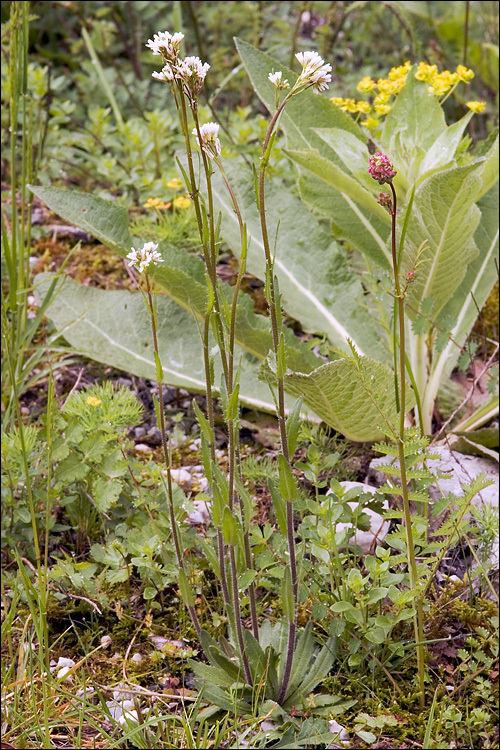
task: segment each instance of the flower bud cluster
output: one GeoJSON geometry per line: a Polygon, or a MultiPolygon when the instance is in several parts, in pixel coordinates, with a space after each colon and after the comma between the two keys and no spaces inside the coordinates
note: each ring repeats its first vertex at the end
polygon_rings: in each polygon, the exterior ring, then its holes
{"type": "Polygon", "coordinates": [[[377,196],[377,202],[382,206],[388,209],[389,213],[393,214],[392,213],[393,209],[393,205],[391,197],[389,194],[381,192],[377,196]]]}
{"type": "Polygon", "coordinates": [[[200,126],[199,137],[198,136],[198,131],[195,127],[191,133],[196,136],[197,143],[207,155],[210,159],[217,159],[221,153],[221,145],[218,137],[219,125],[210,121],[200,126]]]}
{"type": "Polygon", "coordinates": [[[178,32],[172,35],[167,32],[159,32],[145,45],[152,50],[153,54],[161,56],[165,64],[160,72],[155,71],[152,75],[155,79],[171,83],[178,81],[182,82],[185,91],[190,99],[194,99],[202,89],[210,65],[201,61],[199,57],[189,56],[183,59],[179,58],[180,45],[184,37],[182,33],[178,32]]]}
{"type": "Polygon", "coordinates": [[[369,158],[369,168],[368,170],[371,176],[381,184],[391,183],[397,173],[393,166],[393,164],[387,156],[381,153],[377,153],[369,158]]]}
{"type": "Polygon", "coordinates": [[[138,249],[132,248],[131,252],[126,256],[129,262],[128,265],[131,267],[136,266],[139,273],[141,273],[151,264],[156,265],[159,263],[163,262],[161,254],[157,252],[158,245],[152,242],[147,242],[142,248],[138,249]]]}

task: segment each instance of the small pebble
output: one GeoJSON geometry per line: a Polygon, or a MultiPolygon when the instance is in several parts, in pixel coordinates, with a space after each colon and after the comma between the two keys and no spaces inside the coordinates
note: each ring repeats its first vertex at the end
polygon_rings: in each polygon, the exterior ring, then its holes
{"type": "Polygon", "coordinates": [[[132,661],[137,663],[142,661],[143,660],[143,656],[139,653],[137,652],[132,655],[131,660],[132,661]]]}
{"type": "Polygon", "coordinates": [[[57,679],[61,679],[65,678],[65,682],[70,683],[72,683],[72,679],[70,675],[67,673],[71,673],[71,668],[67,666],[66,667],[62,667],[57,673],[57,679]]]}
{"type": "Polygon", "coordinates": [[[73,659],[64,657],[60,657],[56,665],[56,668],[68,667],[70,668],[74,667],[76,663],[73,659]]]}
{"type": "Polygon", "coordinates": [[[146,444],[142,443],[136,443],[134,447],[137,452],[144,453],[148,453],[153,451],[152,447],[146,444]]]}
{"type": "Polygon", "coordinates": [[[138,715],[136,710],[131,710],[124,713],[118,718],[118,722],[122,725],[124,725],[128,722],[133,722],[138,723],[139,719],[138,720],[138,715]]]}
{"type": "MultiPolygon", "coordinates": [[[[172,480],[178,484],[183,484],[190,485],[192,482],[192,476],[190,472],[184,469],[180,468],[181,469],[171,469],[171,474],[172,480]]],[[[163,472],[165,475],[166,471],[163,472]]]]}
{"type": "Polygon", "coordinates": [[[110,636],[108,635],[104,635],[100,640],[100,644],[105,648],[109,647],[111,644],[112,640],[110,636]]]}

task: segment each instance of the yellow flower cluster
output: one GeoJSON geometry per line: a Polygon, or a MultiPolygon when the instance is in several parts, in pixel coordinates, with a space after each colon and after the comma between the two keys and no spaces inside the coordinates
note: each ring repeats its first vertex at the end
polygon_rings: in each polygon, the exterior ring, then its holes
{"type": "Polygon", "coordinates": [[[368,114],[372,111],[369,102],[339,97],[335,97],[330,100],[344,111],[352,113],[363,113],[368,114]]]}
{"type": "Polygon", "coordinates": [[[364,114],[369,116],[361,122],[366,128],[375,129],[379,123],[378,117],[386,115],[391,109],[391,97],[396,95],[403,89],[407,74],[411,66],[411,62],[407,61],[403,65],[390,69],[387,79],[380,79],[376,81],[369,77],[365,77],[359,81],[357,88],[361,93],[374,95],[372,104],[369,102],[337,97],[330,100],[344,111],[352,113],[364,114]]]}
{"type": "Polygon", "coordinates": [[[474,76],[474,72],[462,65],[458,65],[455,72],[445,70],[439,73],[437,65],[430,65],[420,61],[415,77],[415,79],[428,83],[430,92],[439,97],[446,95],[460,82],[468,83],[474,76]]]}
{"type": "Polygon", "coordinates": [[[466,105],[469,109],[475,113],[479,113],[483,112],[485,108],[485,104],[484,102],[476,101],[470,101],[466,103],[466,105]]]}
{"type": "MultiPolygon", "coordinates": [[[[412,66],[410,60],[390,70],[386,79],[381,78],[376,81],[368,76],[362,78],[356,86],[359,92],[373,96],[373,102],[337,97],[330,100],[344,111],[358,115],[363,114],[368,116],[361,121],[361,125],[372,131],[378,127],[382,118],[391,110],[393,103],[392,97],[396,97],[404,87],[408,72],[412,66]]],[[[420,62],[415,73],[415,78],[428,84],[428,90],[437,97],[448,97],[460,82],[468,83],[474,76],[474,72],[462,65],[458,65],[454,73],[447,70],[439,72],[437,65],[420,62]]],[[[475,113],[483,112],[485,106],[482,102],[471,101],[466,104],[475,113]]]]}

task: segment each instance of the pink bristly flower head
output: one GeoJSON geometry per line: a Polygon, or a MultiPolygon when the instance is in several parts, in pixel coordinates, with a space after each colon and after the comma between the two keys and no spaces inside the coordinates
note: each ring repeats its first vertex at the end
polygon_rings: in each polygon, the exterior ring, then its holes
{"type": "Polygon", "coordinates": [[[369,162],[369,168],[368,170],[371,176],[381,184],[391,183],[397,173],[389,157],[382,153],[378,153],[370,157],[369,162]]]}

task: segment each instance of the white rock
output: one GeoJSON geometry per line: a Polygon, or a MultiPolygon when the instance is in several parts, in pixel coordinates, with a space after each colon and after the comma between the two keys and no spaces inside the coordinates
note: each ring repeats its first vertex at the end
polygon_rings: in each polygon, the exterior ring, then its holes
{"type": "Polygon", "coordinates": [[[346,729],[335,720],[329,720],[329,732],[335,735],[335,742],[330,745],[329,748],[336,748],[341,747],[350,743],[349,734],[346,729]]]}
{"type": "Polygon", "coordinates": [[[72,659],[70,658],[60,657],[56,665],[56,668],[60,668],[65,667],[71,668],[75,666],[76,662],[72,659]]]}
{"type": "Polygon", "coordinates": [[[188,513],[186,520],[190,523],[195,524],[203,524],[208,522],[210,518],[209,504],[205,501],[201,500],[194,500],[193,503],[194,509],[188,513]]]}
{"type": "Polygon", "coordinates": [[[130,722],[135,723],[139,722],[138,714],[136,710],[130,710],[132,711],[127,711],[122,714],[118,719],[118,721],[121,725],[125,725],[130,722]]]}
{"type": "Polygon", "coordinates": [[[261,728],[260,726],[261,731],[267,732],[272,731],[276,729],[276,725],[272,721],[268,720],[264,720],[261,724],[261,728]]]}
{"type": "MultiPolygon", "coordinates": [[[[184,469],[180,468],[178,469],[171,469],[171,477],[173,481],[180,485],[184,484],[191,485],[192,481],[192,477],[190,472],[184,469]]],[[[166,470],[162,473],[166,474],[166,470]]]]}
{"type": "MultiPolygon", "coordinates": [[[[498,465],[482,457],[465,455],[442,446],[432,446],[429,451],[434,454],[438,454],[441,458],[427,461],[430,472],[435,474],[437,470],[451,475],[450,478],[440,478],[438,481],[440,490],[435,484],[429,488],[429,494],[433,500],[438,500],[442,497],[440,489],[445,496],[451,493],[457,496],[463,496],[462,484],[468,484],[476,477],[481,474],[486,474],[486,479],[494,483],[480,492],[472,500],[473,505],[487,504],[498,507],[499,501],[499,476],[498,465]]],[[[386,482],[386,475],[376,471],[376,466],[389,464],[393,462],[394,458],[390,456],[384,456],[373,459],[370,465],[370,474],[374,475],[377,481],[386,482]]],[[[395,465],[399,465],[396,460],[395,465]]]]}
{"type": "Polygon", "coordinates": [[[65,677],[65,682],[72,683],[72,678],[70,674],[69,674],[71,671],[71,667],[67,666],[60,668],[57,674],[57,678],[60,679],[64,679],[65,677]]]}
{"type": "Polygon", "coordinates": [[[105,647],[103,648],[108,648],[111,644],[112,640],[110,636],[109,635],[105,635],[101,637],[100,642],[101,646],[105,647]]]}
{"type": "Polygon", "coordinates": [[[137,652],[132,655],[131,660],[132,661],[137,663],[142,661],[143,659],[143,655],[138,652],[137,652]]]}
{"type": "Polygon", "coordinates": [[[146,444],[138,443],[136,443],[134,447],[136,452],[143,453],[148,453],[153,451],[154,449],[150,446],[146,444]]]}
{"type": "MultiPolygon", "coordinates": [[[[356,529],[355,534],[350,540],[350,544],[355,544],[361,547],[364,553],[369,553],[376,546],[382,542],[389,531],[390,525],[390,521],[386,520],[378,513],[370,509],[365,507],[362,512],[370,517],[370,529],[366,531],[356,529]]],[[[369,493],[373,495],[377,492],[377,488],[365,483],[344,481],[340,483],[347,491],[354,488],[360,488],[363,493],[369,493]]],[[[336,529],[337,533],[352,528],[352,524],[342,523],[336,523],[336,529]]],[[[352,509],[356,509],[359,504],[355,501],[349,501],[348,504],[352,509]]],[[[384,509],[388,509],[389,505],[387,500],[383,500],[383,505],[384,509]]],[[[327,494],[332,494],[330,489],[327,494]]]]}
{"type": "Polygon", "coordinates": [[[209,487],[209,483],[206,477],[201,477],[198,481],[198,485],[199,489],[202,493],[207,491],[209,487]]]}

